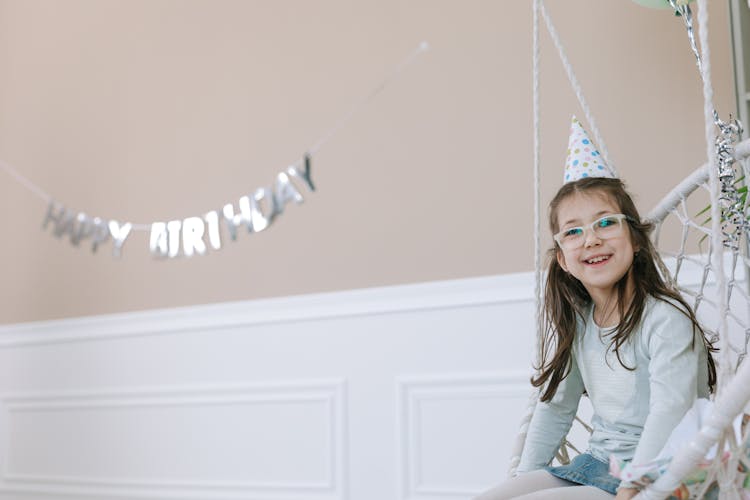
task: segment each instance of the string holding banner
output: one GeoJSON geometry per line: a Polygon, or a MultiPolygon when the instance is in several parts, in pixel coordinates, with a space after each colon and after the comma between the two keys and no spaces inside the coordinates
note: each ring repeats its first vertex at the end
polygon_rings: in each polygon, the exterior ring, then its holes
{"type": "Polygon", "coordinates": [[[55,199],[9,164],[0,160],[0,168],[17,182],[25,187],[48,205],[42,224],[42,230],[51,230],[52,235],[58,238],[67,238],[73,246],[89,245],[93,254],[100,248],[111,241],[113,256],[119,258],[130,235],[136,231],[149,232],[149,251],[155,258],[170,259],[183,256],[205,255],[209,249],[216,252],[223,247],[222,232],[226,233],[231,241],[236,241],[241,228],[251,234],[266,230],[290,203],[297,205],[305,201],[305,194],[315,192],[311,171],[311,158],[326,143],[331,139],[367,104],[383,91],[389,82],[414,62],[418,56],[429,49],[428,42],[422,42],[411,54],[387,74],[377,86],[354,106],[306,152],[303,157],[276,174],[272,183],[240,198],[236,206],[232,203],[225,204],[220,210],[211,210],[202,215],[167,221],[158,221],[147,224],[141,224],[89,215],[84,212],[70,209],[55,199]]]}

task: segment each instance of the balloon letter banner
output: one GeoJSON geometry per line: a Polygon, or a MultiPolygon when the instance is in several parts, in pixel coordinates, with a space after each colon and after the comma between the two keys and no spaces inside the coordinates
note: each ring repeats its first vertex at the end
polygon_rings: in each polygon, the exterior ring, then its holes
{"type": "MultiPolygon", "coordinates": [[[[223,226],[231,241],[236,241],[239,232],[257,233],[267,229],[292,201],[296,204],[304,202],[303,189],[314,193],[315,187],[310,174],[310,158],[343,127],[361,109],[383,91],[389,82],[414,62],[419,55],[429,49],[429,44],[424,40],[405,60],[388,73],[387,77],[316,142],[307,151],[302,162],[298,162],[277,174],[271,185],[257,189],[241,197],[236,204],[230,203],[223,205],[220,210],[212,210],[201,216],[191,216],[181,220],[159,221],[148,224],[122,223],[97,217],[90,217],[82,212],[71,211],[51,199],[49,195],[10,166],[0,160],[0,170],[4,170],[16,180],[50,204],[42,225],[44,230],[51,225],[53,234],[58,238],[68,234],[73,246],[79,246],[82,241],[90,242],[93,253],[110,238],[113,243],[113,255],[120,258],[123,246],[131,231],[150,231],[149,242],[150,253],[156,258],[173,258],[180,256],[204,255],[209,251],[220,250],[222,246],[221,227],[223,226]]],[[[689,0],[638,0],[644,2],[686,2],[689,0]]]]}
{"type": "MultiPolygon", "coordinates": [[[[164,222],[154,222],[147,226],[150,230],[149,249],[152,255],[159,258],[174,258],[180,256],[206,255],[208,249],[221,250],[221,226],[224,225],[231,241],[236,241],[239,230],[245,228],[248,233],[256,233],[267,229],[290,202],[300,205],[304,200],[301,190],[316,191],[311,177],[310,156],[306,155],[302,169],[292,165],[277,174],[272,186],[260,188],[238,200],[237,209],[231,203],[223,206],[222,210],[209,211],[201,217],[195,216],[164,222]]],[[[59,239],[67,235],[74,246],[79,246],[82,241],[90,243],[92,252],[96,252],[98,248],[109,240],[113,243],[112,255],[120,258],[124,244],[132,230],[138,226],[129,222],[121,223],[115,220],[106,220],[70,210],[55,201],[51,201],[42,225],[43,230],[52,225],[52,234],[59,239]]]]}
{"type": "Polygon", "coordinates": [[[59,238],[68,235],[73,246],[78,246],[82,240],[90,240],[92,252],[96,252],[99,246],[105,242],[111,237],[113,242],[113,255],[117,257],[121,256],[121,249],[132,228],[130,223],[121,224],[116,220],[107,221],[97,217],[92,218],[82,212],[71,211],[55,201],[51,201],[43,222],[43,229],[46,229],[49,224],[53,224],[53,235],[59,238]]]}

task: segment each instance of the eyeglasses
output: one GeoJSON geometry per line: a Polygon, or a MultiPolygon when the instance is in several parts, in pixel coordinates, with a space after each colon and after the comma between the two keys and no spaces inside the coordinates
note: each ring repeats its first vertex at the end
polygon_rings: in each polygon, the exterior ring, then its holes
{"type": "Polygon", "coordinates": [[[615,237],[622,233],[623,225],[623,221],[633,221],[633,219],[623,214],[607,215],[587,225],[568,228],[561,231],[552,237],[562,249],[573,249],[584,245],[585,240],[585,230],[590,229],[599,239],[605,239],[615,237]]]}

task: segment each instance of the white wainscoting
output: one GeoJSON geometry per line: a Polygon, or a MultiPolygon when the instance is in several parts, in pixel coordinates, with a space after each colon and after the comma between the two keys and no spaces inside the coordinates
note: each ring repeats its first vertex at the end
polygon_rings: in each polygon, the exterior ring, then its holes
{"type": "Polygon", "coordinates": [[[398,434],[400,451],[401,499],[470,498],[477,493],[477,485],[486,484],[488,479],[497,480],[497,460],[486,459],[480,463],[474,457],[490,455],[507,447],[497,441],[516,434],[520,420],[510,421],[506,415],[510,413],[516,416],[526,407],[530,393],[528,371],[514,373],[510,370],[503,374],[491,373],[460,376],[438,376],[402,377],[398,380],[400,425],[398,434]],[[501,430],[508,436],[498,435],[501,430]]]}
{"type": "Polygon", "coordinates": [[[504,477],[517,427],[528,397],[533,340],[533,275],[521,274],[75,319],[0,327],[0,499],[94,498],[299,500],[467,499],[504,477]]]}
{"type": "MultiPolygon", "coordinates": [[[[0,327],[0,499],[96,498],[101,499],[392,500],[464,500],[504,478],[511,449],[531,390],[528,382],[534,342],[533,274],[510,275],[65,320],[0,327]]],[[[700,282],[701,266],[697,265],[689,281],[700,282]]]]}

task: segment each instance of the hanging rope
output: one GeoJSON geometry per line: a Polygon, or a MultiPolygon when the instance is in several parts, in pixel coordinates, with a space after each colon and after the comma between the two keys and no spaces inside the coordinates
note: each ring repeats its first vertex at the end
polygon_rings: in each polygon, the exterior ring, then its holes
{"type": "MultiPolygon", "coordinates": [[[[722,354],[719,371],[718,396],[714,413],[699,435],[673,460],[668,471],[652,486],[640,494],[639,498],[664,498],[672,492],[682,479],[705,455],[708,449],[718,441],[729,444],[734,450],[738,446],[733,436],[727,431],[734,415],[740,411],[750,396],[750,363],[744,363],[736,377],[732,379],[731,352],[738,353],[729,345],[727,319],[737,320],[736,314],[729,310],[729,294],[735,278],[727,279],[724,268],[723,214],[720,209],[720,188],[717,167],[717,149],[715,140],[715,125],[719,123],[713,107],[713,90],[710,77],[711,62],[708,41],[708,16],[706,0],[698,0],[700,41],[704,59],[696,52],[703,82],[705,133],[708,164],[692,174],[647,217],[661,220],[669,213],[675,213],[683,224],[683,251],[689,228],[711,235],[711,248],[703,270],[701,290],[705,288],[709,273],[713,272],[719,297],[717,302],[706,299],[700,291],[695,297],[696,306],[703,302],[715,308],[721,320],[717,329],[722,354]],[[685,193],[676,191],[691,191],[706,180],[710,180],[711,211],[712,227],[710,231],[690,218],[686,213],[685,193]],[[666,206],[678,204],[685,210],[684,218],[666,206]]],[[[534,0],[533,70],[534,129],[535,249],[535,299],[537,318],[541,318],[541,267],[539,207],[540,122],[539,117],[539,13],[543,16],[549,33],[557,49],[567,75],[605,160],[612,165],[608,152],[556,30],[542,0],[534,0]]],[[[717,480],[726,492],[732,491],[738,457],[731,456],[727,465],[716,460],[708,471],[711,480],[717,480]]],[[[538,396],[536,391],[530,399],[527,412],[524,416],[511,463],[510,474],[514,473],[519,461],[527,431],[538,396]]],[[[738,145],[734,153],[735,157],[747,157],[749,145],[747,141],[738,145]]],[[[694,260],[680,251],[676,263],[678,272],[681,262],[694,260]]],[[[537,352],[541,338],[541,327],[537,325],[537,352]]],[[[738,260],[736,255],[731,270],[733,276],[738,260]]],[[[746,342],[741,356],[747,353],[748,332],[746,342]]],[[[742,290],[737,289],[744,298],[748,299],[742,290]]]]}
{"type": "MultiPolygon", "coordinates": [[[[613,173],[617,175],[605,144],[578,80],[564,50],[562,43],[542,0],[533,0],[533,7],[533,116],[534,138],[534,240],[535,254],[534,258],[535,280],[534,295],[536,318],[536,336],[535,351],[538,355],[541,345],[543,333],[542,268],[541,223],[540,177],[541,151],[540,114],[540,46],[539,23],[540,13],[544,18],[546,27],[557,49],[568,78],[586,118],[604,160],[610,167],[613,173]]],[[[523,448],[529,423],[538,399],[539,390],[535,390],[530,397],[512,453],[509,471],[510,476],[515,474],[523,448]]]]}
{"type": "Polygon", "coordinates": [[[698,0],[698,29],[701,51],[701,62],[699,66],[703,83],[704,107],[704,126],[706,145],[706,150],[709,166],[709,176],[711,191],[712,243],[712,256],[716,277],[716,281],[720,296],[719,303],[720,312],[719,345],[721,359],[719,363],[717,391],[720,393],[733,373],[729,356],[726,316],[728,312],[726,285],[726,276],[724,270],[723,253],[724,243],[722,239],[722,215],[719,201],[721,196],[716,159],[715,135],[716,131],[715,125],[716,115],[715,108],[713,104],[713,91],[710,73],[711,69],[710,48],[708,41],[708,15],[707,0],[698,0]]]}
{"type": "MultiPolygon", "coordinates": [[[[544,333],[542,290],[542,259],[541,230],[541,177],[540,173],[541,163],[541,135],[540,112],[540,54],[539,31],[539,8],[542,0],[534,0],[533,19],[534,27],[533,36],[533,104],[534,138],[534,212],[535,284],[534,291],[536,318],[536,352],[538,357],[540,351],[542,338],[544,333]]],[[[537,363],[541,360],[537,358],[537,363]]]]}
{"type": "MultiPolygon", "coordinates": [[[[723,309],[718,298],[716,283],[718,277],[713,267],[713,254],[688,255],[686,248],[687,240],[690,233],[712,237],[712,229],[692,217],[700,217],[687,207],[686,199],[695,191],[702,188],[711,197],[709,182],[709,164],[704,164],[678,184],[648,215],[647,219],[657,224],[657,233],[668,214],[673,215],[678,226],[682,228],[682,237],[679,249],[674,253],[659,247],[659,254],[675,258],[674,267],[670,274],[677,282],[689,287],[681,286],[679,291],[695,300],[693,307],[697,314],[707,310],[706,315],[732,323],[743,336],[735,345],[729,335],[729,326],[725,327],[726,350],[724,354],[733,356],[740,360],[746,357],[750,340],[750,322],[743,310],[723,309]],[[696,284],[691,277],[682,277],[691,271],[700,273],[700,280],[696,284]]],[[[694,471],[696,464],[703,459],[708,449],[719,441],[722,450],[724,442],[729,446],[729,457],[724,463],[722,454],[704,470],[706,477],[703,487],[708,489],[714,480],[723,485],[722,494],[734,490],[739,462],[744,460],[744,451],[741,444],[736,442],[730,428],[733,417],[739,413],[750,397],[750,363],[742,363],[736,375],[727,381],[715,402],[714,413],[705,423],[699,434],[688,443],[682,453],[676,456],[666,474],[641,494],[641,499],[661,499],[671,494],[687,474],[694,471]]],[[[750,263],[743,259],[737,249],[732,249],[732,266],[725,266],[727,298],[729,304],[730,289],[738,304],[750,305],[750,294],[742,287],[732,286],[735,279],[743,279],[741,272],[750,267],[750,263]]],[[[734,156],[738,163],[750,166],[750,138],[737,145],[734,156]]],[[[654,245],[658,245],[658,234],[654,245]]]]}
{"type": "Polygon", "coordinates": [[[51,196],[38,186],[20,173],[10,165],[0,160],[0,168],[17,181],[17,182],[25,187],[35,195],[47,203],[51,201],[51,196]]]}
{"type": "Polygon", "coordinates": [[[542,0],[534,0],[533,13],[533,103],[534,149],[533,164],[534,182],[534,210],[535,286],[534,290],[535,308],[537,320],[536,327],[536,352],[538,353],[541,346],[541,340],[543,333],[542,279],[541,217],[541,202],[540,198],[541,184],[540,170],[541,154],[540,97],[539,89],[540,85],[540,54],[539,31],[539,8],[542,0]]]}
{"type": "MultiPolygon", "coordinates": [[[[539,353],[541,342],[543,324],[542,315],[541,284],[542,280],[540,194],[540,152],[541,148],[540,133],[540,116],[539,93],[540,71],[539,26],[539,6],[542,0],[533,0],[533,71],[533,117],[534,139],[533,167],[534,211],[534,267],[535,271],[534,290],[534,302],[536,317],[535,353],[539,353]]],[[[519,431],[512,450],[508,473],[508,477],[513,477],[516,473],[520,460],[527,434],[528,428],[536,406],[539,392],[535,390],[529,397],[525,411],[522,417],[519,431]]],[[[539,358],[535,357],[537,363],[539,358]]]]}
{"type": "MultiPolygon", "coordinates": [[[[727,291],[727,280],[724,270],[723,256],[724,243],[722,233],[722,215],[719,203],[721,195],[717,168],[715,140],[715,124],[717,118],[713,104],[713,92],[710,73],[711,65],[708,38],[708,19],[707,0],[698,0],[698,17],[701,54],[696,54],[703,84],[705,134],[711,204],[711,237],[710,262],[713,269],[719,296],[719,324],[718,331],[720,354],[718,366],[717,400],[713,413],[695,438],[682,449],[672,460],[667,470],[648,488],[637,495],[637,499],[656,500],[666,498],[689,472],[694,469],[714,444],[720,442],[720,450],[724,449],[725,438],[731,430],[731,423],[735,415],[740,412],[750,393],[746,377],[750,376],[749,362],[742,365],[733,384],[729,385],[732,375],[727,323],[729,313],[727,291]]],[[[733,472],[721,465],[721,450],[708,471],[702,494],[706,491],[713,480],[718,480],[722,493],[722,498],[733,498],[733,472]]],[[[682,16],[689,15],[689,8],[686,4],[682,16]]],[[[691,45],[695,45],[691,35],[691,45]]]]}
{"type": "Polygon", "coordinates": [[[604,140],[601,135],[595,119],[586,100],[581,87],[565,52],[562,43],[555,27],[547,11],[543,1],[541,1],[539,7],[544,18],[548,31],[557,50],[567,76],[582,109],[585,115],[589,126],[589,130],[593,133],[600,152],[615,177],[620,177],[609,154],[604,140]]]}
{"type": "MultiPolygon", "coordinates": [[[[540,54],[539,17],[541,13],[545,20],[545,25],[557,49],[568,78],[586,118],[604,160],[610,167],[613,173],[617,175],[605,144],[578,80],[564,50],[562,43],[542,0],[533,0],[533,7],[533,113],[534,141],[534,214],[535,280],[534,295],[536,318],[536,333],[535,352],[539,354],[543,335],[543,312],[542,289],[543,276],[542,270],[541,223],[540,177],[541,149],[540,116],[540,54]]],[[[520,429],[512,452],[509,470],[509,476],[515,475],[525,441],[528,427],[538,400],[539,391],[535,389],[529,398],[526,412],[522,418],[520,429]]]]}

